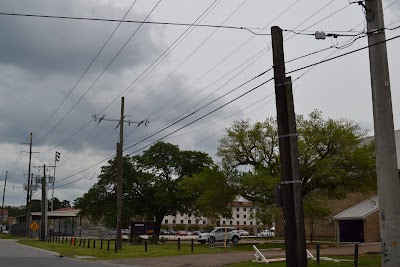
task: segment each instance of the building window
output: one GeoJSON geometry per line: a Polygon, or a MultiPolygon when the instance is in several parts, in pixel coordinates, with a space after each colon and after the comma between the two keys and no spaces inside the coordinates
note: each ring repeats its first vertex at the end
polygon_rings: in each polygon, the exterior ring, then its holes
{"type": "Polygon", "coordinates": [[[183,220],[180,220],[180,223],[183,224],[183,220]]]}
{"type": "Polygon", "coordinates": [[[237,221],[237,225],[239,225],[239,221],[237,221]]]}
{"type": "Polygon", "coordinates": [[[191,224],[191,220],[188,220],[188,224],[191,224]]]}
{"type": "Polygon", "coordinates": [[[234,224],[232,223],[234,222],[230,221],[230,225],[234,224]]]}
{"type": "Polygon", "coordinates": [[[177,223],[176,222],[176,220],[173,220],[173,224],[177,223]]]}
{"type": "Polygon", "coordinates": [[[253,223],[254,222],[250,221],[250,225],[253,225],[253,223]]]}
{"type": "Polygon", "coordinates": [[[239,207],[238,208],[237,206],[236,211],[239,211],[239,207]]]}
{"type": "Polygon", "coordinates": [[[226,221],[223,221],[222,224],[225,225],[226,223],[226,221]]]}
{"type": "Polygon", "coordinates": [[[243,218],[246,218],[246,214],[245,215],[244,213],[243,218]]]}
{"type": "Polygon", "coordinates": [[[203,220],[203,224],[206,224],[206,222],[207,221],[203,220]]]}
{"type": "Polygon", "coordinates": [[[243,208],[244,211],[246,211],[246,208],[243,208]]]}
{"type": "Polygon", "coordinates": [[[168,220],[166,218],[165,223],[168,223],[168,220]]]}
{"type": "Polygon", "coordinates": [[[246,221],[244,221],[243,224],[246,225],[246,221]]]}

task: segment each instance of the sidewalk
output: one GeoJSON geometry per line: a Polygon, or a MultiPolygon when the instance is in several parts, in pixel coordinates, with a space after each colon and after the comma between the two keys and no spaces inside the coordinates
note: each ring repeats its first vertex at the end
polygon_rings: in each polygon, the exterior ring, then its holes
{"type": "MultiPolygon", "coordinates": [[[[188,255],[151,258],[140,258],[122,259],[107,261],[111,263],[129,265],[139,267],[196,267],[220,267],[239,262],[255,260],[254,251],[247,251],[245,252],[236,252],[216,253],[208,254],[188,255]]],[[[320,252],[321,256],[336,255],[354,255],[354,245],[343,245],[336,247],[323,247],[320,252]]],[[[359,254],[374,253],[380,253],[380,243],[372,243],[370,244],[365,244],[359,245],[359,254]]],[[[260,250],[266,258],[285,257],[285,252],[283,251],[260,250]]],[[[314,248],[309,250],[315,257],[316,253],[314,248]]]]}

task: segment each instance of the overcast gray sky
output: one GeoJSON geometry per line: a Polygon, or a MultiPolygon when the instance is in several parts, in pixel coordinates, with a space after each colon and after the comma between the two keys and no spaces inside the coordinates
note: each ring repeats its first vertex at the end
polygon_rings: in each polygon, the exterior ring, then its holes
{"type": "MultiPolygon", "coordinates": [[[[71,201],[83,195],[96,181],[102,161],[113,155],[118,137],[117,123],[104,121],[99,124],[91,118],[95,114],[111,119],[119,117],[121,95],[125,97],[125,112],[130,120],[138,121],[149,119],[148,126],[125,125],[125,153],[140,153],[142,148],[212,111],[271,78],[271,71],[230,93],[221,97],[272,66],[270,27],[276,25],[284,29],[284,45],[286,61],[314,52],[320,52],[286,64],[286,70],[290,71],[367,45],[367,38],[361,34],[365,29],[363,8],[346,0],[288,0],[276,1],[254,0],[139,0],[135,1],[87,0],[64,1],[60,0],[1,0],[0,12],[41,15],[120,19],[142,21],[188,23],[242,27],[264,35],[256,35],[245,29],[126,23],[42,18],[0,15],[0,115],[0,177],[3,185],[5,174],[9,172],[5,205],[24,205],[26,194],[22,188],[28,172],[28,148],[29,133],[33,132],[33,152],[33,166],[54,165],[55,150],[61,152],[61,159],[57,164],[55,197],[71,201]],[[316,40],[312,34],[317,31],[355,36],[316,40]],[[160,129],[218,98],[222,97],[193,115],[158,133],[160,129]]],[[[373,123],[368,51],[362,51],[292,74],[296,113],[305,115],[316,109],[322,111],[325,118],[347,118],[359,123],[369,134],[373,134],[373,123]]],[[[250,118],[254,122],[276,115],[273,82],[269,82],[208,116],[168,136],[165,140],[186,149],[208,152],[216,161],[215,152],[224,129],[237,119],[250,118]]],[[[391,83],[395,129],[400,129],[400,77],[398,73],[400,65],[399,38],[387,43],[391,83]]],[[[386,27],[391,29],[400,25],[400,0],[392,0],[383,2],[386,27]]],[[[400,29],[386,31],[387,38],[399,35],[400,29]]],[[[33,174],[39,174],[39,169],[33,168],[33,174]]]]}

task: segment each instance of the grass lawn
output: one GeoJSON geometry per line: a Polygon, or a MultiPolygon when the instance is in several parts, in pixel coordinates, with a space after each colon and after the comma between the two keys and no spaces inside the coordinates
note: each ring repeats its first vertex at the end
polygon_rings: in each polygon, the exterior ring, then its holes
{"type": "Polygon", "coordinates": [[[19,239],[22,237],[11,236],[13,235],[7,234],[0,234],[0,239],[19,239]]]}
{"type": "MultiPolygon", "coordinates": [[[[358,266],[367,267],[372,267],[381,266],[381,254],[375,254],[373,255],[359,255],[358,266]]],[[[313,260],[309,260],[308,266],[313,267],[313,266],[330,267],[350,267],[354,266],[353,261],[349,262],[339,262],[325,261],[321,261],[319,265],[313,260]]],[[[264,264],[250,262],[249,260],[245,262],[237,263],[238,264],[227,265],[230,267],[259,267],[264,264]]],[[[275,267],[285,267],[287,263],[283,262],[276,262],[274,263],[269,263],[268,266],[275,267]]],[[[353,260],[353,257],[335,256],[331,256],[331,258],[336,259],[344,259],[353,260]]]]}
{"type": "MultiPolygon", "coordinates": [[[[191,250],[191,243],[181,243],[180,251],[179,252],[177,242],[157,245],[153,244],[148,244],[147,251],[146,253],[144,243],[136,245],[132,245],[128,246],[124,241],[123,245],[123,249],[115,253],[114,248],[114,241],[110,240],[110,250],[107,252],[107,240],[103,240],[103,249],[100,249],[100,240],[96,240],[96,248],[93,248],[93,240],[90,241],[90,248],[88,248],[88,240],[85,241],[85,247],[78,237],[75,245],[70,245],[70,240],[68,237],[68,242],[63,244],[57,243],[41,242],[37,240],[19,240],[18,243],[57,252],[66,257],[83,256],[93,256],[101,260],[106,260],[122,258],[132,258],[153,257],[198,254],[204,254],[224,252],[224,248],[209,248],[208,245],[194,244],[193,253],[191,250]]],[[[251,244],[241,244],[236,246],[232,246],[229,250],[232,251],[252,251],[253,249],[251,244]]],[[[259,249],[276,248],[283,248],[284,244],[273,244],[267,243],[258,245],[259,249]]]]}

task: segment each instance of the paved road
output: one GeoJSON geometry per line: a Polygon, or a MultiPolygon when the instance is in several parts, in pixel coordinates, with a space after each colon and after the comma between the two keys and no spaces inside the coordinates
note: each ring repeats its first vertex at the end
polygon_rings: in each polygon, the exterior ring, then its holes
{"type": "Polygon", "coordinates": [[[127,266],[122,264],[115,264],[96,261],[97,262],[86,261],[74,259],[63,257],[59,257],[59,254],[52,252],[30,247],[22,245],[16,243],[12,240],[0,239],[0,267],[55,267],[53,266],[62,267],[96,267],[104,267],[127,266]]]}

